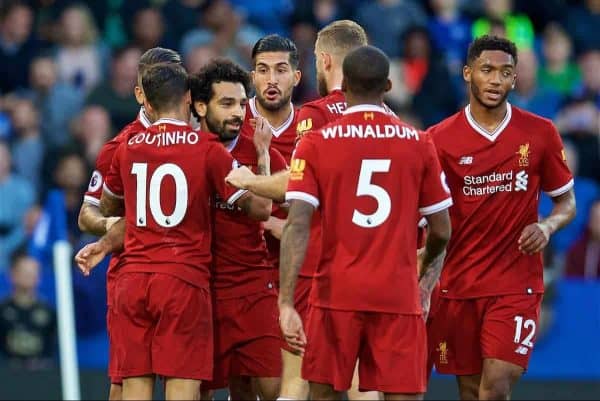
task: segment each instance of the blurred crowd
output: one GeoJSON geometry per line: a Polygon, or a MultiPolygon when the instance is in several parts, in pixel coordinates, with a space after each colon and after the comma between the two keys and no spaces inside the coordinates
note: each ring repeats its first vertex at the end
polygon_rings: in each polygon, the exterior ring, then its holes
{"type": "MultiPolygon", "coordinates": [[[[193,73],[214,56],[227,56],[251,70],[251,50],[257,40],[268,33],[279,33],[291,37],[299,48],[302,79],[293,96],[297,105],[317,97],[313,48],[317,30],[335,19],[353,18],[365,28],[372,44],[384,50],[392,61],[391,78],[394,86],[386,101],[404,119],[423,129],[459,111],[468,98],[461,74],[471,38],[487,33],[508,37],[519,45],[518,81],[509,102],[553,120],[562,135],[571,168],[576,177],[577,219],[566,229],[555,236],[545,255],[549,282],[564,275],[598,280],[600,267],[600,0],[153,0],[112,0],[88,2],[65,0],[0,0],[0,296],[7,297],[0,305],[0,354],[27,360],[47,356],[54,318],[51,258],[47,258],[48,221],[43,209],[49,194],[59,190],[67,217],[68,239],[76,250],[92,239],[79,231],[77,217],[83,194],[101,146],[137,115],[139,107],[133,94],[137,63],[143,51],[156,46],[174,48],[182,54],[187,69],[193,73]],[[29,333],[24,341],[14,341],[16,331],[29,333]]],[[[81,335],[104,329],[105,294],[100,271],[92,283],[74,274],[77,326],[81,335]]],[[[551,200],[542,198],[540,214],[550,213],[551,200]]]]}

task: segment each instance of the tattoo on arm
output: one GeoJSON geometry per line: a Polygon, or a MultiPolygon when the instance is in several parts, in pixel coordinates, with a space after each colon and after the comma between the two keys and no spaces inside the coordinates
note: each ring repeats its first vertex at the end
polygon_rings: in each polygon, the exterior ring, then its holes
{"type": "Polygon", "coordinates": [[[118,216],[124,216],[124,206],[123,199],[114,197],[110,195],[104,190],[101,196],[100,206],[99,209],[101,214],[105,217],[118,216]]]}
{"type": "Polygon", "coordinates": [[[294,294],[298,273],[304,261],[306,250],[308,245],[310,224],[314,208],[306,202],[298,200],[293,200],[290,209],[287,222],[283,230],[281,242],[280,269],[280,291],[279,300],[280,304],[285,304],[294,305],[294,294]]]}
{"type": "Polygon", "coordinates": [[[88,202],[84,202],[81,207],[78,220],[78,224],[80,229],[84,232],[98,236],[104,235],[106,232],[106,219],[100,212],[99,207],[88,202]]]}
{"type": "Polygon", "coordinates": [[[105,248],[110,252],[119,252],[123,250],[124,246],[125,231],[126,227],[125,218],[121,218],[118,222],[116,222],[100,240],[105,248]]]}
{"type": "Polygon", "coordinates": [[[269,176],[271,175],[270,168],[270,157],[268,149],[267,150],[263,150],[259,152],[257,152],[258,160],[257,167],[257,171],[258,175],[269,176]]]}

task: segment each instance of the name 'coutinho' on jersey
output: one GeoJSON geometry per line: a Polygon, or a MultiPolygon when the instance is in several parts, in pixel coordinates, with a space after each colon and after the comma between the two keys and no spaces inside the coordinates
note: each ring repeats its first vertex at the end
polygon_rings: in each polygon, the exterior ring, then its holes
{"type": "Polygon", "coordinates": [[[398,124],[374,125],[370,125],[334,125],[321,130],[324,139],[349,138],[370,139],[368,138],[385,139],[394,138],[419,140],[419,134],[417,130],[406,126],[402,126],[398,124]]]}

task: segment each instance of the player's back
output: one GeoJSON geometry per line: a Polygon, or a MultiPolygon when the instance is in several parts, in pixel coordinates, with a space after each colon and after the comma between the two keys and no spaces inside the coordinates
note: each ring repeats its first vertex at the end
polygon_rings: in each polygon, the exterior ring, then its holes
{"type": "MultiPolygon", "coordinates": [[[[211,223],[209,201],[215,192],[224,186],[215,177],[214,171],[220,169],[224,175],[232,166],[232,159],[212,134],[196,131],[185,123],[169,119],[161,119],[147,129],[131,137],[118,149],[112,168],[117,170],[122,182],[122,193],[125,199],[127,227],[123,257],[123,271],[165,272],[165,265],[177,265],[177,275],[197,285],[207,286],[209,273],[211,232],[211,223]]],[[[112,192],[113,180],[107,185],[112,192]]]]}
{"type": "Polygon", "coordinates": [[[315,177],[315,197],[321,211],[323,231],[322,253],[311,295],[311,305],[346,310],[365,310],[395,313],[420,314],[417,289],[416,262],[416,232],[414,226],[423,205],[445,208],[449,200],[447,194],[440,194],[438,188],[432,188],[433,197],[422,193],[428,169],[437,167],[437,186],[441,188],[439,165],[435,159],[435,151],[431,142],[422,138],[421,133],[385,112],[383,108],[375,106],[356,106],[348,109],[343,117],[317,131],[310,132],[301,141],[292,165],[288,198],[302,199],[304,194],[294,197],[295,181],[310,180],[315,177]]]}

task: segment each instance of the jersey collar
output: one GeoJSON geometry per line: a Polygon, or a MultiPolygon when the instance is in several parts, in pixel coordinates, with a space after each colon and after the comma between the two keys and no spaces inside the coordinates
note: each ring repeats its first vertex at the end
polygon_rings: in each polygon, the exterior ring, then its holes
{"type": "Polygon", "coordinates": [[[239,135],[226,146],[226,150],[230,153],[233,151],[238,143],[239,139],[241,135],[240,133],[239,135]]]}
{"type": "Polygon", "coordinates": [[[474,130],[485,138],[493,142],[497,139],[507,126],[511,119],[512,113],[512,109],[511,104],[507,102],[507,110],[506,114],[504,118],[498,126],[491,132],[487,130],[478,124],[473,117],[470,111],[470,105],[465,106],[465,115],[468,123],[474,130]]]}
{"type": "Polygon", "coordinates": [[[138,118],[144,127],[145,128],[147,128],[151,126],[152,124],[148,118],[145,111],[145,109],[142,105],[138,114],[138,118]]]}
{"type": "MultiPolygon", "coordinates": [[[[278,137],[282,134],[289,128],[292,123],[294,119],[295,111],[292,103],[290,103],[292,107],[291,108],[291,112],[287,119],[281,126],[277,128],[271,127],[273,136],[278,137]]],[[[253,117],[261,116],[256,106],[256,97],[250,98],[248,103],[253,117]]]]}
{"type": "Polygon", "coordinates": [[[386,114],[387,112],[386,111],[383,107],[371,104],[362,104],[360,105],[356,105],[348,108],[342,113],[345,115],[352,113],[361,112],[377,112],[386,114]]]}
{"type": "Polygon", "coordinates": [[[181,126],[186,126],[190,125],[186,122],[177,119],[169,118],[160,118],[160,119],[153,123],[152,125],[167,124],[169,124],[181,126]]]}

